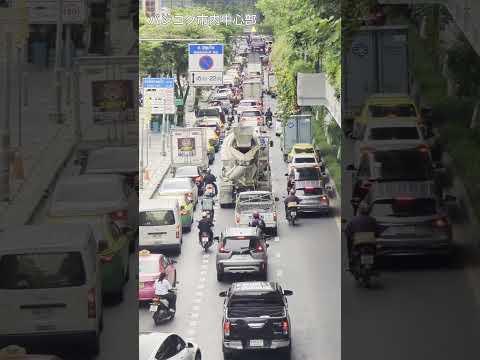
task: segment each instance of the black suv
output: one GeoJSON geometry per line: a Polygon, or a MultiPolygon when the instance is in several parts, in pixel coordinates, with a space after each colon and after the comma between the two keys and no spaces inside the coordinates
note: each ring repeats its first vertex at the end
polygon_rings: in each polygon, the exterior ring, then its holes
{"type": "Polygon", "coordinates": [[[291,328],[287,298],[294,293],[289,290],[283,290],[277,282],[239,282],[232,284],[228,291],[223,291],[219,295],[226,298],[224,302],[223,329],[223,349],[224,359],[230,359],[238,353],[253,351],[278,351],[284,359],[290,359],[291,347],[291,328]]]}

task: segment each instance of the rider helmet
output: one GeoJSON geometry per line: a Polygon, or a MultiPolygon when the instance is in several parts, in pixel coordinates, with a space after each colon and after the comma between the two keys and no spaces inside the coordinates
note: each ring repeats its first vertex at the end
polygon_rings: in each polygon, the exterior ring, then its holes
{"type": "Polygon", "coordinates": [[[202,218],[207,218],[208,217],[208,213],[205,211],[203,211],[202,214],[202,218]]]}
{"type": "Polygon", "coordinates": [[[260,216],[258,211],[254,211],[256,212],[253,212],[253,218],[255,219],[259,219],[260,216]]]}

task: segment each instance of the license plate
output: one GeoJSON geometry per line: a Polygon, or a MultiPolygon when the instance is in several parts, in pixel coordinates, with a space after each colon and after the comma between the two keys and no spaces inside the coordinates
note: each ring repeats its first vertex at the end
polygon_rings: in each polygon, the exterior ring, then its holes
{"type": "Polygon", "coordinates": [[[144,283],[140,282],[139,284],[139,288],[142,289],[144,288],[144,283]]]}
{"type": "Polygon", "coordinates": [[[362,255],[361,258],[361,263],[364,265],[373,265],[374,263],[374,256],[372,255],[362,255]]]}
{"type": "Polygon", "coordinates": [[[291,211],[291,216],[296,216],[297,212],[296,214],[296,211],[291,211]]]}
{"type": "Polygon", "coordinates": [[[150,312],[154,312],[157,311],[158,307],[158,305],[150,305],[150,309],[149,310],[150,312]]]}
{"type": "Polygon", "coordinates": [[[264,342],[263,339],[252,339],[254,340],[250,340],[250,347],[262,347],[264,346],[264,342]]]}

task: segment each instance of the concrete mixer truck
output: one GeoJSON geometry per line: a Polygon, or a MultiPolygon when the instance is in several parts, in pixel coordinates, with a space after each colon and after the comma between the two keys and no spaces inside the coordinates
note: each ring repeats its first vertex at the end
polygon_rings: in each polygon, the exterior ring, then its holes
{"type": "Polygon", "coordinates": [[[236,195],[244,191],[260,190],[271,191],[271,172],[269,160],[269,148],[274,144],[268,136],[263,136],[255,132],[253,127],[236,127],[225,137],[221,152],[222,172],[220,177],[219,190],[219,203],[222,208],[235,205],[236,195]]]}

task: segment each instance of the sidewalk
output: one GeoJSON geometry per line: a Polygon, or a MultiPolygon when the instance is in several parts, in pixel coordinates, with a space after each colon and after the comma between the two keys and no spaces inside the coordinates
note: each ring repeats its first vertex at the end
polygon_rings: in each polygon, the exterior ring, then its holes
{"type": "Polygon", "coordinates": [[[57,172],[69,156],[74,145],[73,131],[68,123],[58,124],[49,118],[49,114],[54,112],[54,88],[44,85],[52,83],[53,77],[53,71],[38,70],[32,66],[28,71],[28,83],[27,96],[22,105],[21,122],[17,119],[12,122],[10,135],[12,147],[21,153],[23,160],[23,167],[24,179],[15,179],[12,185],[11,201],[2,203],[0,210],[0,221],[3,226],[21,225],[27,222],[32,215],[45,192],[55,177],[57,172]]]}

